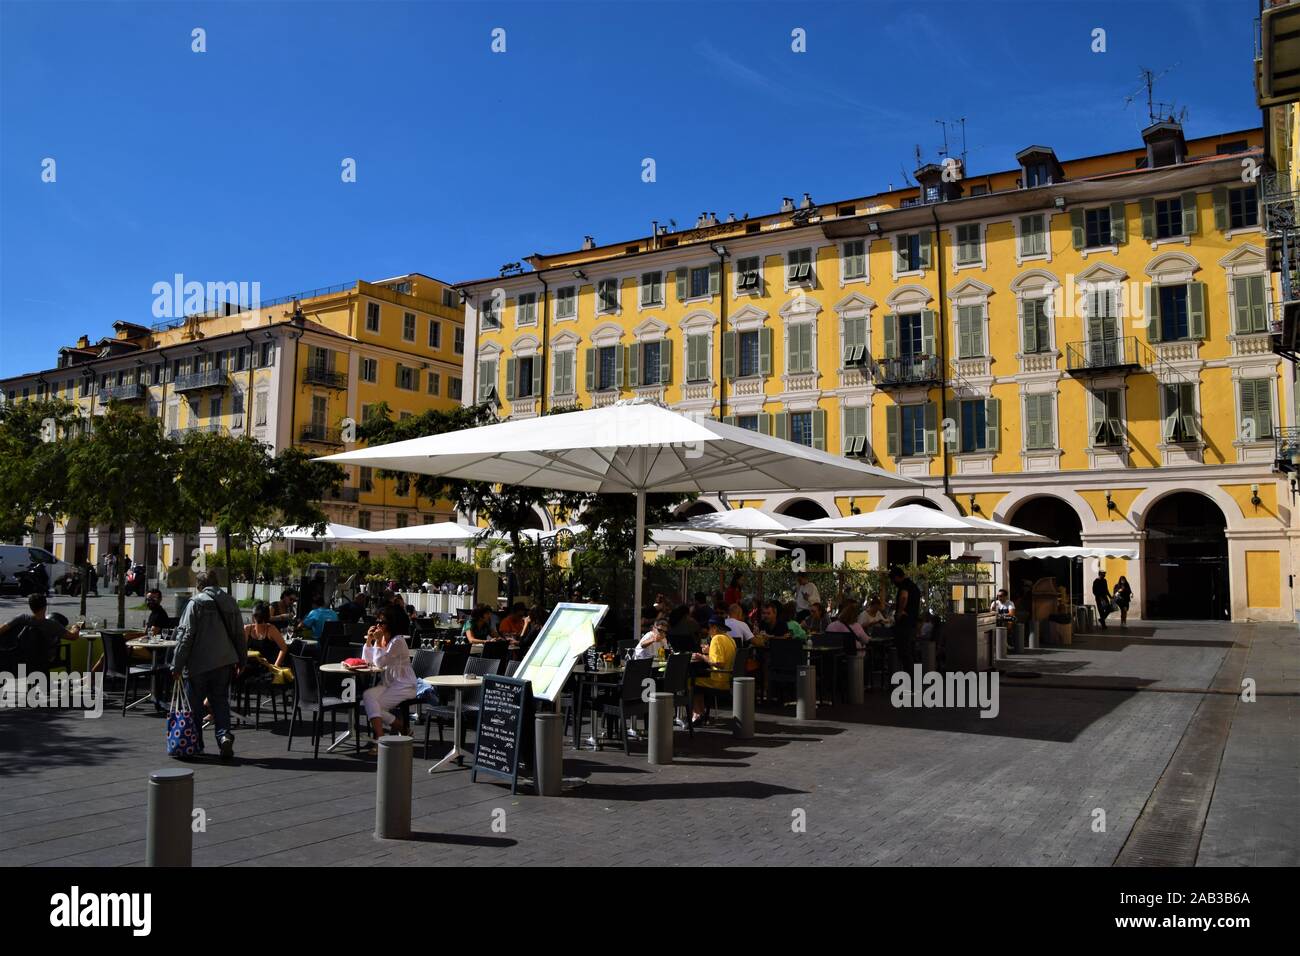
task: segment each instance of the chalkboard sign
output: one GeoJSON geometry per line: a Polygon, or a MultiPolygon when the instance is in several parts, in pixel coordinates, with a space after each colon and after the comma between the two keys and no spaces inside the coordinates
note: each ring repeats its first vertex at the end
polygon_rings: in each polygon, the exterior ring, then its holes
{"type": "Polygon", "coordinates": [[[482,681],[480,707],[471,780],[475,781],[479,773],[511,782],[512,794],[517,793],[519,766],[522,747],[526,738],[526,721],[531,717],[532,701],[529,682],[521,679],[487,674],[482,681]]]}

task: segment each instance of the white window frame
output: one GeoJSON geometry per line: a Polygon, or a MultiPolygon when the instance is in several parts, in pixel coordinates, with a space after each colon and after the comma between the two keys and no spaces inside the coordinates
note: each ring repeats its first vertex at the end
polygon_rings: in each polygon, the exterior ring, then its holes
{"type": "Polygon", "coordinates": [[[578,316],[579,287],[575,285],[558,286],[554,293],[555,319],[556,323],[563,322],[576,321],[578,316]],[[561,299],[560,292],[570,291],[572,294],[569,298],[572,303],[572,311],[569,315],[561,313],[561,299]]]}
{"type": "Polygon", "coordinates": [[[415,343],[418,332],[418,318],[414,312],[404,311],[403,315],[402,338],[404,342],[415,343]]]}
{"type": "Polygon", "coordinates": [[[593,291],[595,302],[596,315],[621,315],[622,311],[621,299],[622,285],[621,277],[607,276],[593,281],[593,291]],[[601,286],[606,283],[613,283],[614,301],[612,308],[606,307],[602,302],[600,291],[601,286]]]}
{"type": "Polygon", "coordinates": [[[986,253],[986,224],[983,220],[954,224],[951,229],[953,271],[954,275],[964,269],[977,269],[985,272],[987,268],[986,253]],[[975,227],[977,231],[977,245],[978,255],[976,259],[969,262],[958,262],[957,251],[960,247],[958,232],[961,227],[975,227]]]}
{"type": "Polygon", "coordinates": [[[762,296],[764,285],[764,257],[760,252],[752,255],[736,256],[736,265],[733,270],[732,281],[732,292],[734,296],[762,296]],[[739,284],[742,273],[740,263],[751,259],[757,260],[757,284],[752,288],[742,289],[739,284]]]}
{"type": "Polygon", "coordinates": [[[813,245],[807,245],[786,250],[783,256],[783,268],[784,288],[786,292],[796,289],[812,290],[818,287],[816,267],[817,263],[817,247],[813,245]],[[797,266],[791,260],[794,255],[807,253],[808,260],[806,264],[808,268],[808,275],[804,278],[791,278],[791,270],[797,266]]]}
{"type": "Polygon", "coordinates": [[[368,301],[366,305],[366,313],[364,325],[365,331],[369,334],[380,335],[382,327],[382,312],[380,303],[372,301],[368,301]],[[372,312],[373,314],[373,328],[372,325],[372,312]]]}
{"type": "Polygon", "coordinates": [[[859,238],[845,240],[839,244],[840,272],[840,284],[841,288],[849,284],[870,284],[870,237],[861,237],[859,238]],[[847,262],[850,257],[846,248],[852,243],[861,243],[862,249],[863,273],[859,276],[850,276],[846,274],[845,267],[847,262]]]}
{"type": "Polygon", "coordinates": [[[537,293],[534,291],[518,292],[515,299],[516,327],[523,327],[536,326],[538,321],[537,310],[537,293]],[[526,311],[524,306],[528,307],[526,311]]]}
{"type": "Polygon", "coordinates": [[[657,270],[648,270],[639,274],[638,283],[638,311],[664,308],[666,304],[665,287],[665,273],[663,269],[657,270]],[[658,275],[658,299],[645,300],[646,277],[658,275]]]}
{"type": "Polygon", "coordinates": [[[1013,223],[1015,238],[1016,261],[1018,266],[1028,261],[1052,261],[1051,224],[1051,213],[1044,210],[1037,212],[1026,212],[1018,213],[1013,216],[1013,223]],[[1023,219],[1039,216],[1043,222],[1042,232],[1044,252],[1040,253],[1025,253],[1025,239],[1028,234],[1023,231],[1023,219]]]}
{"type": "Polygon", "coordinates": [[[358,374],[360,381],[370,384],[377,384],[379,375],[379,361],[375,358],[362,356],[359,361],[359,367],[358,374]],[[367,369],[368,365],[371,370],[371,374],[367,375],[367,369]]]}

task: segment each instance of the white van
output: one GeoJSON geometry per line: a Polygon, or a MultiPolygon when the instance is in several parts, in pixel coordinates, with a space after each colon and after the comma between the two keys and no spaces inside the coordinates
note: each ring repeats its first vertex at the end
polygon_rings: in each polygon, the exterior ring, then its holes
{"type": "Polygon", "coordinates": [[[69,564],[59,560],[50,552],[42,548],[19,545],[0,545],[0,588],[8,589],[17,588],[17,574],[38,561],[45,564],[51,588],[56,591],[66,591],[67,583],[74,575],[74,568],[69,564]]]}

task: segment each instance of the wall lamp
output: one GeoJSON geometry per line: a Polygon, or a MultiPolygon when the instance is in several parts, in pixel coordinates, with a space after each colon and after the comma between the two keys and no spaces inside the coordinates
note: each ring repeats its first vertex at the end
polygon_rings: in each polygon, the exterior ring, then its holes
{"type": "Polygon", "coordinates": [[[861,513],[860,509],[857,507],[855,498],[851,496],[850,501],[850,515],[856,515],[861,513]]]}
{"type": "Polygon", "coordinates": [[[588,278],[586,274],[583,270],[579,269],[575,269],[573,272],[573,277],[581,280],[585,280],[588,278]]]}
{"type": "Polygon", "coordinates": [[[974,493],[969,496],[969,512],[973,514],[981,514],[982,511],[981,507],[977,501],[974,493]]]}
{"type": "Polygon", "coordinates": [[[1112,497],[1112,492],[1106,489],[1105,494],[1106,509],[1109,512],[1117,510],[1118,508],[1112,497]]]}
{"type": "Polygon", "coordinates": [[[1057,210],[1064,210],[1066,207],[1066,199],[1062,196],[1056,196],[1053,200],[1053,204],[1057,210]]]}
{"type": "Polygon", "coordinates": [[[879,222],[874,220],[867,223],[867,232],[873,236],[879,236],[881,232],[881,227],[879,222]]]}
{"type": "Polygon", "coordinates": [[[728,258],[728,252],[724,244],[710,243],[711,250],[722,259],[728,258]]]}
{"type": "Polygon", "coordinates": [[[1253,506],[1257,507],[1263,502],[1259,495],[1259,487],[1258,483],[1253,483],[1251,486],[1251,497],[1250,501],[1253,506]]]}

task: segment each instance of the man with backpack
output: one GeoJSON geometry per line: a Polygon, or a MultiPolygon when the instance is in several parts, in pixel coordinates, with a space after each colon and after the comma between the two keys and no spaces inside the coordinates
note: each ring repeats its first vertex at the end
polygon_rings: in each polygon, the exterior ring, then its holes
{"type": "Polygon", "coordinates": [[[234,674],[246,664],[247,654],[242,615],[233,597],[219,587],[215,572],[207,571],[198,575],[199,591],[188,603],[176,629],[177,646],[172,667],[173,678],[179,679],[183,673],[187,681],[186,689],[195,718],[199,752],[204,748],[201,715],[202,702],[206,699],[212,714],[213,726],[222,761],[233,759],[234,746],[229,703],[229,689],[234,674]]]}

